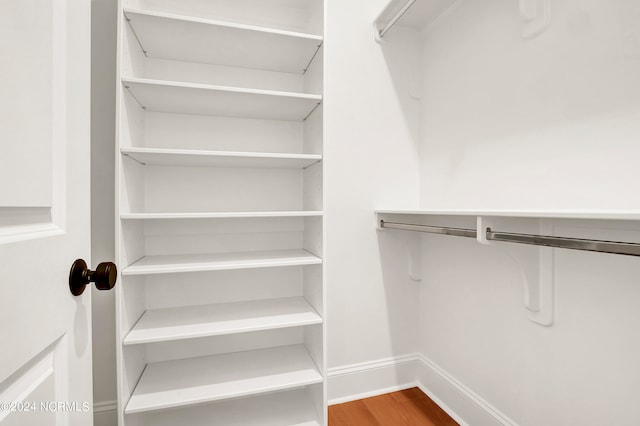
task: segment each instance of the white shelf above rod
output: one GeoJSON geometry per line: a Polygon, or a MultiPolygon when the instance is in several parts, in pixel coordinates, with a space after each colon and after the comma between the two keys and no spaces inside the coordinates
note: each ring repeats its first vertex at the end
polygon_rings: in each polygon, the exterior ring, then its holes
{"type": "MultiPolygon", "coordinates": [[[[573,238],[531,234],[513,233],[493,231],[491,228],[486,228],[485,233],[486,240],[543,246],[548,247],[597,252],[602,253],[622,255],[636,256],[640,257],[640,244],[635,243],[573,238]]],[[[380,228],[396,229],[446,235],[474,238],[478,238],[478,231],[474,229],[445,227],[425,225],[391,222],[380,220],[380,228]]]]}
{"type": "Polygon", "coordinates": [[[374,24],[376,40],[380,40],[404,15],[417,0],[403,0],[402,2],[392,1],[376,20],[374,24]]]}
{"type": "Polygon", "coordinates": [[[397,25],[405,26],[413,29],[420,30],[426,27],[436,20],[452,7],[461,1],[459,0],[388,0],[387,4],[375,20],[374,23],[374,38],[379,43],[389,30],[397,25]]]}
{"type": "MultiPolygon", "coordinates": [[[[374,22],[374,38],[379,43],[387,32],[396,25],[400,25],[420,30],[428,26],[446,13],[450,9],[463,2],[463,0],[388,0],[387,4],[374,22]]],[[[551,0],[520,0],[515,3],[519,6],[522,29],[521,34],[523,39],[531,39],[543,33],[551,25],[551,0]]]]}

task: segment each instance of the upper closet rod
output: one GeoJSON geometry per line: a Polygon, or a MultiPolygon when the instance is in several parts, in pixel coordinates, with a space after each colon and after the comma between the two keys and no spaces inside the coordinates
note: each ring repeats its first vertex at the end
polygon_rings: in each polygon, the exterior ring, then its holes
{"type": "MultiPolygon", "coordinates": [[[[549,247],[579,250],[622,255],[636,256],[640,256],[640,244],[634,243],[584,239],[527,234],[500,232],[493,231],[489,228],[486,228],[486,240],[545,246],[549,247]]],[[[477,231],[473,229],[442,227],[424,225],[400,223],[388,222],[380,219],[380,227],[385,228],[405,230],[473,238],[477,238],[477,231]]]]}

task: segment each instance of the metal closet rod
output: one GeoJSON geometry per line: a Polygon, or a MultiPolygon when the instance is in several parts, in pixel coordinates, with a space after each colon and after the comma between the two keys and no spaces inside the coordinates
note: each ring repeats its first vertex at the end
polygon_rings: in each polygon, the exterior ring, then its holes
{"type": "MultiPolygon", "coordinates": [[[[622,255],[636,256],[640,256],[640,244],[634,243],[561,237],[529,234],[499,232],[486,228],[486,240],[551,247],[622,255]]],[[[380,219],[380,227],[384,228],[405,230],[436,234],[447,235],[471,238],[478,238],[476,229],[444,227],[425,225],[389,222],[380,219]]]]}

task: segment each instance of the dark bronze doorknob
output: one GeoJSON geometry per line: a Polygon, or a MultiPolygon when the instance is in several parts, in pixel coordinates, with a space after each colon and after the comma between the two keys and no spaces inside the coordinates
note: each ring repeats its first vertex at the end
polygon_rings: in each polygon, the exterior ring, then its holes
{"type": "Polygon", "coordinates": [[[90,282],[94,282],[96,286],[99,290],[109,290],[113,288],[117,279],[117,269],[115,264],[111,262],[104,262],[99,264],[94,272],[89,270],[85,261],[81,259],[77,259],[73,264],[70,271],[69,280],[69,285],[72,295],[77,296],[82,295],[86,287],[90,282]]]}

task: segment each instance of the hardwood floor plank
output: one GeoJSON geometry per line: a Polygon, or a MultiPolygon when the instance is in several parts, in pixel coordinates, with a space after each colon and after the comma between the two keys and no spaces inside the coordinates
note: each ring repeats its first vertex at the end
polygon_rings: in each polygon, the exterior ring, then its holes
{"type": "Polygon", "coordinates": [[[412,399],[419,398],[423,398],[426,396],[419,388],[416,387],[408,389],[391,393],[390,394],[396,401],[401,402],[412,399]]]}
{"type": "Polygon", "coordinates": [[[412,426],[410,415],[405,408],[396,401],[392,394],[387,394],[369,398],[363,400],[364,404],[373,415],[378,422],[383,425],[406,426],[412,426]]]}
{"type": "Polygon", "coordinates": [[[384,426],[384,424],[379,423],[377,419],[372,414],[364,404],[363,400],[359,400],[331,407],[329,411],[329,423],[332,425],[357,426],[361,425],[384,426]]]}
{"type": "Polygon", "coordinates": [[[342,404],[334,405],[329,407],[329,426],[459,426],[454,420],[417,387],[405,390],[342,404]]]}

